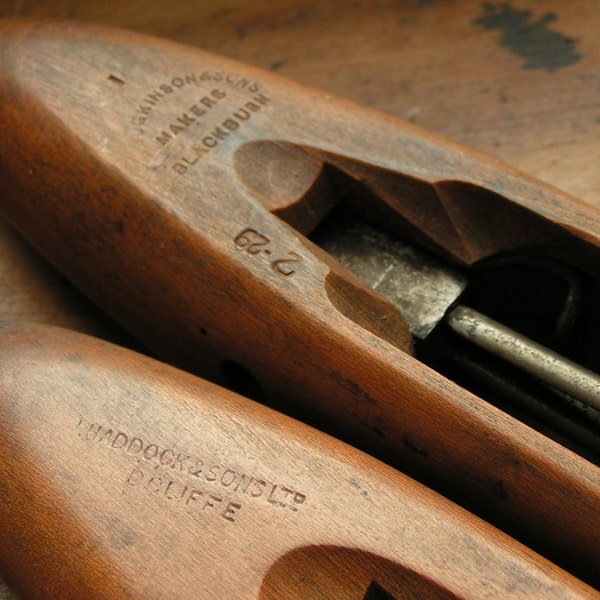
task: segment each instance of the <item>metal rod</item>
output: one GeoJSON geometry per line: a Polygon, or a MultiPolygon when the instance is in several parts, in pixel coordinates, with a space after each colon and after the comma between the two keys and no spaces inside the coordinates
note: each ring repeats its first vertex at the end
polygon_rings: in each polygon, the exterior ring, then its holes
{"type": "Polygon", "coordinates": [[[451,310],[446,317],[447,322],[453,330],[464,338],[489,351],[547,383],[600,411],[600,376],[567,359],[473,309],[459,305],[451,310]]]}

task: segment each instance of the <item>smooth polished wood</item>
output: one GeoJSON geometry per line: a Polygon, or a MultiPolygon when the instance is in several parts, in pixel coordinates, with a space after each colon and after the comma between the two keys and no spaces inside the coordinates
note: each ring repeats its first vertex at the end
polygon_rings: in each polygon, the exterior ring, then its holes
{"type": "Polygon", "coordinates": [[[75,18],[125,27],[187,43],[270,70],[417,123],[502,160],[593,204],[600,205],[600,174],[594,158],[600,156],[600,124],[597,107],[600,17],[595,0],[522,0],[515,2],[416,0],[360,0],[349,3],[343,0],[206,0],[156,0],[152,2],[109,0],[99,3],[92,0],[20,0],[0,5],[0,16],[75,18]]]}
{"type": "MultiPolygon", "coordinates": [[[[0,17],[21,16],[80,18],[129,27],[209,49],[248,62],[411,120],[497,157],[596,205],[600,205],[600,173],[593,158],[600,155],[600,125],[596,105],[596,91],[600,83],[597,3],[593,0],[573,0],[567,3],[557,0],[521,0],[517,6],[504,3],[509,13],[492,28],[475,22],[484,15],[483,3],[478,0],[455,2],[418,1],[370,1],[349,3],[344,0],[285,0],[230,0],[127,2],[116,0],[21,0],[0,3],[0,17]],[[545,66],[569,51],[568,44],[580,60],[549,71],[545,66]],[[522,52],[538,57],[538,65],[530,67],[522,52]]],[[[30,252],[7,225],[0,226],[0,316],[60,324],[115,340],[115,328],[66,284],[64,278],[30,252]]],[[[0,599],[9,596],[0,583],[0,599]]]]}
{"type": "MultiPolygon", "coordinates": [[[[121,25],[181,41],[236,58],[398,116],[410,118],[420,124],[505,161],[580,198],[600,206],[600,173],[593,158],[600,155],[600,126],[596,106],[596,90],[600,83],[600,45],[597,34],[600,19],[595,1],[523,0],[516,6],[499,4],[497,19],[486,26],[479,22],[488,12],[479,0],[457,2],[421,1],[366,1],[362,2],[289,0],[282,1],[218,0],[191,2],[184,0],[157,0],[151,3],[79,0],[21,0],[0,3],[0,17],[25,16],[86,19],[113,25],[121,25]]],[[[64,280],[39,260],[34,268],[3,225],[0,230],[0,243],[13,245],[13,251],[0,254],[0,313],[9,319],[24,315],[33,320],[62,324],[75,312],[64,297],[64,280]],[[40,279],[45,282],[47,304],[40,303],[40,279]],[[23,277],[22,265],[27,263],[31,276],[23,277]]],[[[79,316],[70,323],[75,329],[83,324],[79,316]]]]}
{"type": "Polygon", "coordinates": [[[560,250],[563,259],[598,275],[599,212],[520,173],[403,122],[226,59],[159,40],[93,26],[6,23],[3,35],[3,119],[16,150],[1,157],[8,201],[2,203],[3,213],[76,283],[159,354],[188,368],[223,378],[231,368],[253,375],[267,398],[284,398],[371,452],[445,490],[453,490],[488,517],[499,518],[506,528],[593,581],[596,576],[600,545],[600,470],[458,387],[410,357],[410,341],[400,315],[296,231],[268,211],[307,233],[337,200],[330,170],[371,190],[369,209],[458,263],[469,264],[496,253],[534,244],[560,250]]]}
{"type": "Polygon", "coordinates": [[[23,597],[51,599],[194,598],[280,599],[463,598],[502,597],[538,599],[595,598],[598,593],[480,520],[396,471],[342,443],[289,418],[166,365],[90,337],[42,325],[4,324],[0,331],[0,526],[4,536],[0,551],[0,568],[23,597]]]}
{"type": "MultiPolygon", "coordinates": [[[[600,176],[591,157],[600,155],[600,127],[595,102],[599,76],[598,12],[594,0],[574,0],[570,2],[524,0],[514,7],[499,8],[495,23],[478,23],[487,12],[478,0],[449,3],[416,0],[399,3],[394,1],[360,2],[288,0],[284,1],[210,0],[199,2],[155,0],[152,4],[109,0],[99,3],[88,0],[20,0],[0,4],[0,17],[21,16],[76,18],[129,27],[199,46],[278,72],[302,82],[322,88],[401,117],[409,117],[424,126],[504,160],[587,201],[600,205],[600,176]],[[537,57],[533,65],[524,55],[537,57]],[[564,60],[577,55],[575,63],[564,60]]],[[[29,264],[29,256],[16,243],[12,251],[1,254],[0,312],[8,318],[26,315],[31,319],[62,324],[72,311],[69,299],[63,311],[64,281],[43,263],[29,264]],[[45,281],[47,305],[39,301],[40,279],[45,281]],[[28,263],[29,278],[22,276],[21,263],[28,263]]],[[[0,226],[0,243],[13,244],[13,236],[0,226]]],[[[82,322],[78,316],[71,325],[78,328],[82,322]]]]}
{"type": "Polygon", "coordinates": [[[67,280],[55,270],[5,222],[0,222],[0,277],[2,294],[0,320],[22,320],[50,324],[70,328],[115,342],[125,346],[139,348],[138,344],[112,320],[97,308],[67,280]]]}
{"type": "MultiPolygon", "coordinates": [[[[477,0],[454,3],[428,2],[317,2],[219,1],[191,2],[172,0],[140,4],[110,0],[101,3],[86,1],[27,0],[0,4],[0,16],[22,15],[84,18],[146,31],[213,50],[270,69],[417,122],[509,162],[592,203],[599,204],[600,174],[592,157],[600,155],[600,127],[594,98],[599,81],[598,11],[594,0],[574,0],[570,2],[523,0],[509,10],[509,20],[495,28],[485,28],[475,23],[483,14],[482,3],[477,0]],[[541,65],[531,68],[519,53],[519,47],[549,64],[556,54],[556,38],[551,33],[558,33],[559,55],[563,54],[566,41],[581,58],[575,63],[550,71],[541,65]],[[511,30],[524,34],[507,46],[502,41],[511,30]]],[[[82,314],[90,305],[66,287],[64,279],[28,251],[7,226],[1,226],[0,311],[3,318],[24,318],[67,325],[114,339],[114,325],[105,330],[105,319],[82,314]]]]}
{"type": "MultiPolygon", "coordinates": [[[[407,117],[428,128],[497,157],[584,200],[600,206],[600,173],[593,158],[600,155],[600,124],[596,108],[596,88],[600,85],[598,28],[600,19],[595,1],[522,0],[517,6],[499,4],[497,19],[484,27],[485,8],[479,0],[456,2],[391,1],[361,2],[288,0],[284,1],[210,0],[200,2],[155,0],[152,4],[106,0],[100,4],[89,0],[22,0],[0,4],[0,16],[30,16],[86,19],[113,25],[121,25],[185,42],[263,67],[401,117],[407,117]]],[[[20,264],[29,258],[14,251],[0,256],[4,278],[0,282],[0,311],[9,318],[28,313],[24,308],[32,304],[30,319],[63,324],[70,308],[63,312],[60,302],[44,305],[39,302],[39,278],[46,282],[49,300],[62,295],[63,281],[45,265],[37,264],[30,282],[21,275],[20,264]]],[[[0,237],[11,245],[13,237],[0,226],[0,237]]]]}

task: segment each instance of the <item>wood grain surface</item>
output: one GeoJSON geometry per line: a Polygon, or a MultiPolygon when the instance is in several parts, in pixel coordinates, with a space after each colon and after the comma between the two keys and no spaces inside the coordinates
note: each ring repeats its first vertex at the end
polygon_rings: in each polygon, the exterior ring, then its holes
{"type": "MultiPolygon", "coordinates": [[[[253,64],[414,122],[501,159],[581,199],[600,206],[600,170],[596,167],[600,151],[600,104],[598,100],[600,49],[597,33],[600,21],[595,0],[522,0],[518,2],[498,2],[431,0],[359,2],[325,1],[179,1],[131,2],[78,0],[8,0],[0,4],[0,17],[21,16],[83,19],[125,27],[181,41],[253,64]]],[[[56,298],[56,289],[64,288],[64,280],[42,263],[34,264],[4,225],[0,230],[1,242],[15,247],[1,256],[0,307],[3,318],[28,318],[64,325],[65,314],[73,315],[73,326],[82,328],[80,301],[74,293],[56,298]],[[40,304],[39,280],[46,281],[46,300],[40,304]],[[23,277],[24,269],[32,274],[29,284],[23,277]]]]}
{"type": "Polygon", "coordinates": [[[355,2],[290,0],[283,2],[274,1],[172,2],[117,2],[21,0],[2,4],[0,16],[24,15],[81,18],[131,28],[184,42],[259,66],[415,122],[503,160],[584,200],[600,204],[600,177],[595,160],[600,154],[600,107],[598,102],[600,47],[597,34],[600,21],[595,0],[525,0],[501,2],[434,0],[355,2]]]}
{"type": "Polygon", "coordinates": [[[0,551],[0,562],[25,597],[60,600],[136,598],[302,600],[394,598],[471,599],[494,596],[544,600],[593,599],[594,591],[475,517],[394,470],[330,437],[259,405],[171,367],[87,336],[36,325],[8,325],[0,328],[0,413],[2,418],[0,475],[8,482],[0,492],[0,523],[5,539],[0,551]]]}
{"type": "MultiPolygon", "coordinates": [[[[598,100],[600,49],[597,33],[600,21],[595,1],[525,0],[512,3],[487,3],[476,0],[455,1],[433,0],[358,2],[247,1],[197,2],[118,2],[19,0],[0,4],[0,17],[23,16],[85,19],[160,35],[236,58],[410,120],[501,159],[584,200],[600,206],[600,170],[595,167],[600,153],[600,104],[598,100]]],[[[16,251],[3,256],[0,306],[6,319],[27,314],[29,302],[35,319],[52,321],[62,306],[57,298],[49,302],[47,315],[40,314],[36,295],[21,278],[19,265],[28,261],[16,251]]],[[[27,266],[44,280],[56,277],[48,268],[27,266]]],[[[61,288],[62,280],[56,279],[46,285],[61,288]]],[[[10,235],[3,226],[0,234],[5,239],[10,235]]]]}
{"type": "MultiPolygon", "coordinates": [[[[17,15],[80,18],[144,31],[202,47],[244,61],[408,119],[503,160],[586,201],[600,206],[600,170],[596,169],[600,146],[600,105],[598,100],[600,47],[597,34],[600,21],[594,0],[569,2],[528,0],[500,3],[436,1],[392,2],[183,2],[108,2],[3,2],[0,17],[17,15]]],[[[115,336],[113,329],[66,282],[26,248],[5,225],[1,231],[0,282],[0,316],[61,324],[107,337],[115,336]]]]}

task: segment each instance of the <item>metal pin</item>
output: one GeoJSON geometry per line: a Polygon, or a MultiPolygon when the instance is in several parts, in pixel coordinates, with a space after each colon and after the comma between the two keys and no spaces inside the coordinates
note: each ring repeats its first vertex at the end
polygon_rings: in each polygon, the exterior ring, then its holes
{"type": "Polygon", "coordinates": [[[518,367],[585,405],[600,412],[600,376],[565,358],[475,310],[462,306],[451,307],[458,299],[467,285],[465,276],[415,247],[361,221],[346,216],[330,224],[316,242],[399,309],[414,336],[421,340],[427,337],[442,318],[459,335],[518,367]]]}
{"type": "Polygon", "coordinates": [[[457,306],[447,314],[446,321],[454,331],[464,338],[498,356],[545,382],[600,411],[600,376],[569,360],[473,309],[463,306],[457,306]]]}

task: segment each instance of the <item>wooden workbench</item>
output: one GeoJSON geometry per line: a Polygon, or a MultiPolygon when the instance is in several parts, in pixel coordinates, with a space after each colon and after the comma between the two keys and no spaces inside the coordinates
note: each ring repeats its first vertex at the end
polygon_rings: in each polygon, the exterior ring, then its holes
{"type": "MultiPolygon", "coordinates": [[[[192,0],[119,1],[73,0],[5,0],[0,5],[0,17],[22,16],[77,18],[127,27],[192,44],[250,63],[412,121],[494,156],[600,207],[600,38],[600,14],[596,0],[514,0],[510,2],[483,2],[479,0],[391,0],[387,1],[299,0],[229,0],[197,2],[192,0]]],[[[0,319],[29,319],[63,325],[120,341],[121,333],[27,247],[8,226],[0,223],[0,319]]],[[[12,597],[0,582],[0,600],[12,597]]]]}

